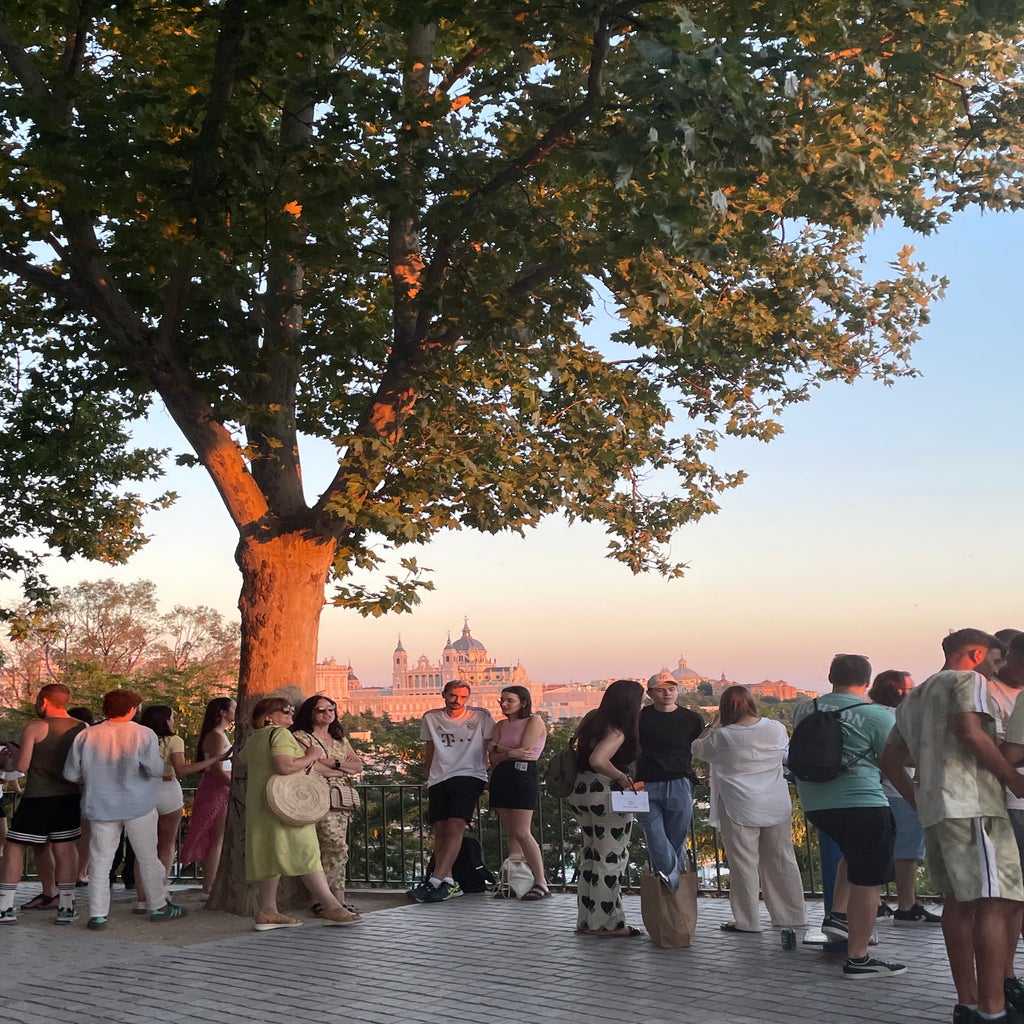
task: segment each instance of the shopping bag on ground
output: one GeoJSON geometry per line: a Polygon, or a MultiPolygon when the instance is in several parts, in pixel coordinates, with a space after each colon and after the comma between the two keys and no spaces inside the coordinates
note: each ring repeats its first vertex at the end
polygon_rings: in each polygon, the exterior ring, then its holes
{"type": "Polygon", "coordinates": [[[641,913],[643,922],[653,943],[662,948],[685,948],[691,945],[695,932],[697,917],[697,876],[694,871],[680,875],[678,889],[674,891],[652,872],[648,864],[641,876],[640,883],[641,913]]]}

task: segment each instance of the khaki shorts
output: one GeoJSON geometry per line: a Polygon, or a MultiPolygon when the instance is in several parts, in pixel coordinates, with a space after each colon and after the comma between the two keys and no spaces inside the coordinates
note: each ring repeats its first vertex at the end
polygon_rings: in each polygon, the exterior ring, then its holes
{"type": "Polygon", "coordinates": [[[926,860],[932,883],[943,894],[953,894],[958,901],[965,902],[981,899],[1005,899],[1019,902],[1024,901],[1024,890],[1019,853],[1012,827],[1007,819],[988,817],[965,819],[948,819],[925,828],[926,860]]]}

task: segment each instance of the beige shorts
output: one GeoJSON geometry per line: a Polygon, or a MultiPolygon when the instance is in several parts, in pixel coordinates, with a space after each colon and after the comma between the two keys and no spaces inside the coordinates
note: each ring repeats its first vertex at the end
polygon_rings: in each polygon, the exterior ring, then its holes
{"type": "Polygon", "coordinates": [[[952,894],[958,901],[965,902],[980,899],[1002,899],[1024,902],[1024,891],[1019,852],[1011,825],[1007,819],[987,817],[964,819],[947,819],[924,829],[927,867],[933,884],[941,894],[952,894]]]}

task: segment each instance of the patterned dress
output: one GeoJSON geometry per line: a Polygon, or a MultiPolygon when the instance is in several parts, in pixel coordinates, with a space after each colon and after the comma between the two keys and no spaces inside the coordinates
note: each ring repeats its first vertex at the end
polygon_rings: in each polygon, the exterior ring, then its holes
{"type": "MultiPolygon", "coordinates": [[[[210,851],[217,822],[226,815],[230,791],[230,786],[219,773],[209,768],[203,774],[195,795],[186,834],[181,846],[180,861],[182,865],[204,861],[210,851]]],[[[229,770],[231,763],[225,762],[225,770],[229,770]]]]}
{"type": "MultiPolygon", "coordinates": [[[[345,889],[349,849],[348,832],[353,812],[333,809],[315,825],[323,868],[332,891],[341,892],[345,889]]],[[[342,761],[348,756],[354,753],[347,739],[338,740],[331,738],[324,744],[306,732],[297,729],[294,736],[305,749],[315,742],[324,750],[325,757],[342,761]]],[[[327,780],[331,786],[351,786],[349,778],[333,777],[327,780]]]]}
{"type": "Polygon", "coordinates": [[[633,820],[632,814],[615,813],[610,810],[611,779],[599,773],[583,769],[578,773],[573,791],[567,801],[574,812],[582,832],[582,845],[580,867],[577,882],[577,931],[611,931],[624,928],[626,923],[621,901],[620,880],[627,863],[627,852],[633,820]]]}

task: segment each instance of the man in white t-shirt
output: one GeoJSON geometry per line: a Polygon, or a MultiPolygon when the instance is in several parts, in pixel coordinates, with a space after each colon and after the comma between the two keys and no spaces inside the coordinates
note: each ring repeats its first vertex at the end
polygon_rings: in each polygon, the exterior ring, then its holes
{"type": "Polygon", "coordinates": [[[434,874],[409,891],[409,896],[417,902],[436,903],[462,895],[462,890],[451,874],[467,827],[472,818],[487,781],[487,743],[496,728],[492,716],[485,709],[468,706],[471,691],[468,684],[454,680],[447,683],[442,691],[445,707],[427,712],[422,718],[420,737],[426,743],[425,760],[428,776],[428,818],[432,826],[434,842],[434,874]]]}

